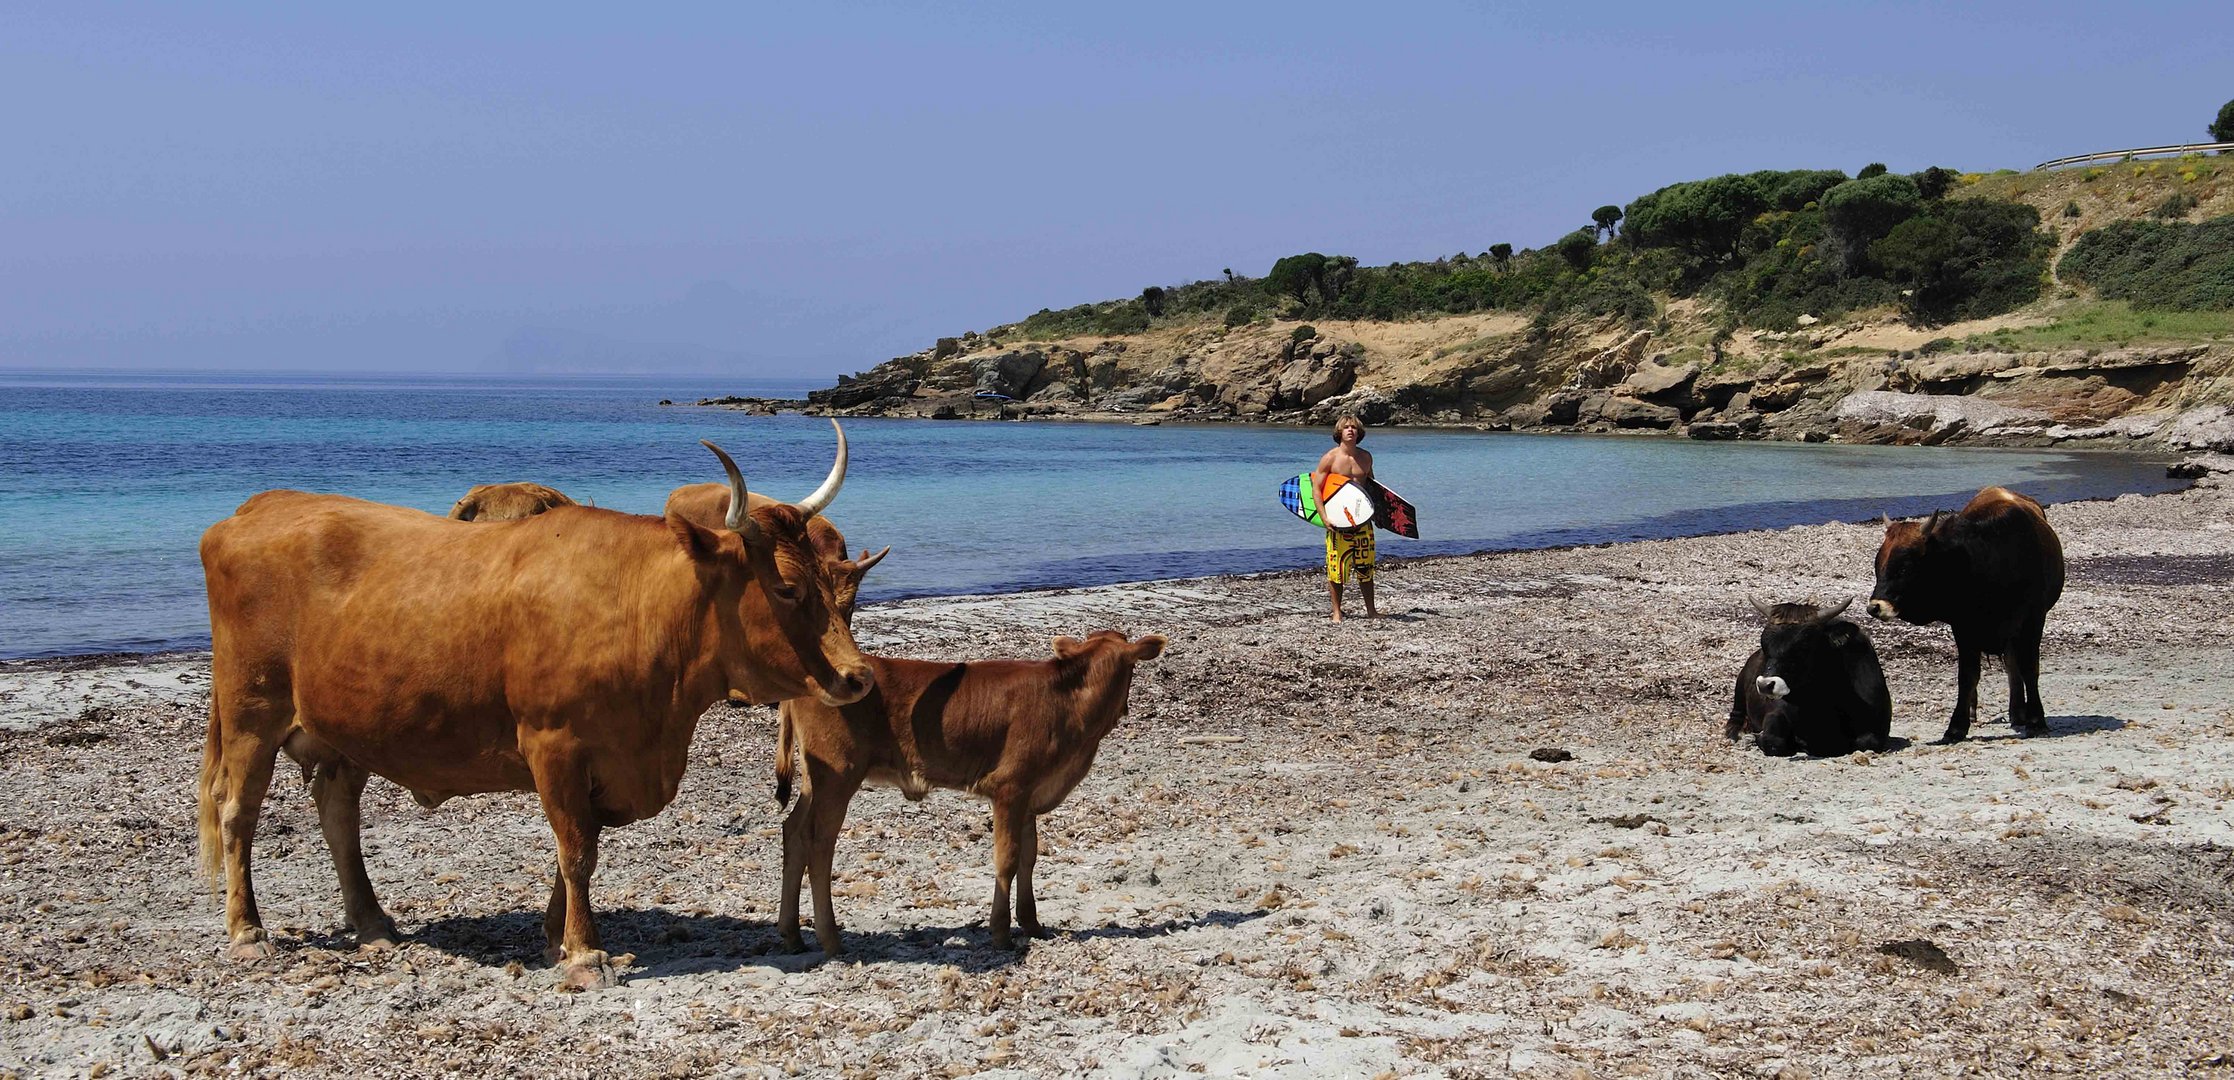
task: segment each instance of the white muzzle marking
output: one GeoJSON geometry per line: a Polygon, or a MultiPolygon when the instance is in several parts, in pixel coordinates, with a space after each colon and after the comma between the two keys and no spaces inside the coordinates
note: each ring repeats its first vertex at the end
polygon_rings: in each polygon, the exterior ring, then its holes
{"type": "Polygon", "coordinates": [[[1789,687],[1785,680],[1776,676],[1763,676],[1756,679],[1756,690],[1767,697],[1780,700],[1789,696],[1789,687]]]}

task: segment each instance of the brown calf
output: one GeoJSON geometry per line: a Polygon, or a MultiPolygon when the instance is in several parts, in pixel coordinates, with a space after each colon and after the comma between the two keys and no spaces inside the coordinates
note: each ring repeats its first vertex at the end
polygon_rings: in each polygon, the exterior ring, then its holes
{"type": "MultiPolygon", "coordinates": [[[[817,939],[826,956],[843,951],[831,899],[831,872],[835,843],[852,797],[865,781],[899,785],[915,773],[937,787],[962,791],[990,800],[993,809],[995,886],[989,923],[994,945],[1009,948],[1011,881],[1015,882],[1016,920],[1028,935],[1040,934],[1031,879],[1037,848],[1036,817],[1055,809],[1088,772],[1101,742],[1125,713],[1136,663],[1158,657],[1167,641],[1154,634],[1130,642],[1119,632],[1102,630],[1083,639],[1057,638],[1052,659],[941,663],[867,656],[873,671],[873,691],[855,703],[835,707],[807,697],[788,702],[792,727],[807,771],[801,798],[785,820],[783,890],[778,926],[789,949],[803,952],[798,915],[801,874],[811,877],[817,939]]],[[[791,764],[788,757],[778,764],[786,783],[791,764]]]]}

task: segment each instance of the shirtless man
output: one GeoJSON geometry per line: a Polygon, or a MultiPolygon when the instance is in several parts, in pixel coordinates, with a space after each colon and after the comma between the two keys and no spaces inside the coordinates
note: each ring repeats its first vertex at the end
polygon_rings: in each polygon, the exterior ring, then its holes
{"type": "MultiPolygon", "coordinates": [[[[1329,526],[1326,535],[1326,561],[1333,622],[1343,620],[1342,594],[1344,582],[1354,574],[1363,598],[1366,618],[1377,618],[1374,593],[1375,543],[1374,528],[1371,522],[1353,529],[1339,529],[1329,526]]],[[[1352,414],[1337,418],[1332,431],[1336,446],[1324,454],[1312,473],[1313,492],[1324,493],[1327,474],[1337,473],[1359,482],[1373,479],[1372,455],[1360,446],[1366,428],[1360,419],[1352,414]]]]}

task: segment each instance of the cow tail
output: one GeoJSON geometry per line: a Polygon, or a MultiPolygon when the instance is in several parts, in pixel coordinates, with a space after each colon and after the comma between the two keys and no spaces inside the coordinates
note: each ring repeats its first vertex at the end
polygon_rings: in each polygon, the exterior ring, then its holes
{"type": "Polygon", "coordinates": [[[774,798],[780,807],[788,806],[792,794],[794,763],[794,750],[793,723],[790,706],[784,705],[779,707],[779,737],[775,770],[774,798]]]}
{"type": "Polygon", "coordinates": [[[217,792],[222,759],[223,728],[218,695],[213,692],[210,703],[208,728],[197,790],[198,832],[198,850],[200,873],[205,883],[213,888],[222,885],[224,852],[219,821],[219,802],[217,792]]]}

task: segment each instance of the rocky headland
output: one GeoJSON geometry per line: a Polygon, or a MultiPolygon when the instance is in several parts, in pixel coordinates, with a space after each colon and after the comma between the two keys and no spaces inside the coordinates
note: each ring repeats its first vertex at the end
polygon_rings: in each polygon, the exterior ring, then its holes
{"type": "Polygon", "coordinates": [[[1664,348],[1654,330],[1624,331],[1612,319],[1534,337],[1512,316],[1472,316],[1392,325],[1279,323],[1103,338],[1005,344],[975,333],[884,363],[798,401],[718,397],[697,404],[839,416],[893,416],[938,419],[1322,423],[1351,412],[1374,424],[1468,426],[1494,430],[1663,433],[1705,440],[1759,439],[1943,445],[2043,445],[2071,443],[2187,450],[2234,448],[2234,344],[2170,343],[2032,351],[1993,348],[1939,349],[1894,320],[1783,334],[1751,333],[1713,353],[1694,347],[1664,348]]]}
{"type": "Polygon", "coordinates": [[[1885,175],[1878,165],[1851,182],[1838,172],[1757,173],[1675,185],[1631,202],[1623,229],[1581,230],[1539,251],[1490,251],[1376,268],[1313,252],[1280,260],[1262,279],[1234,275],[1051,312],[937,341],[792,401],[717,397],[697,403],[758,410],[947,419],[1324,423],[1345,412],[1378,424],[1467,426],[1499,430],[1651,433],[1706,440],[1752,439],[1965,445],[2088,444],[2170,450],[2234,450],[2234,297],[2220,281],[2234,264],[2234,183],[2213,158],[2031,173],[1885,175]],[[1690,240],[1711,208],[1746,199],[1759,216],[1708,252],[1690,240]],[[1913,227],[1901,237],[1853,224],[1857,199],[1913,227]],[[1951,247],[1903,259],[1903,236],[1947,239],[1951,247]],[[1963,232],[1987,218],[2008,222],[2000,234],[1963,232]]]}

